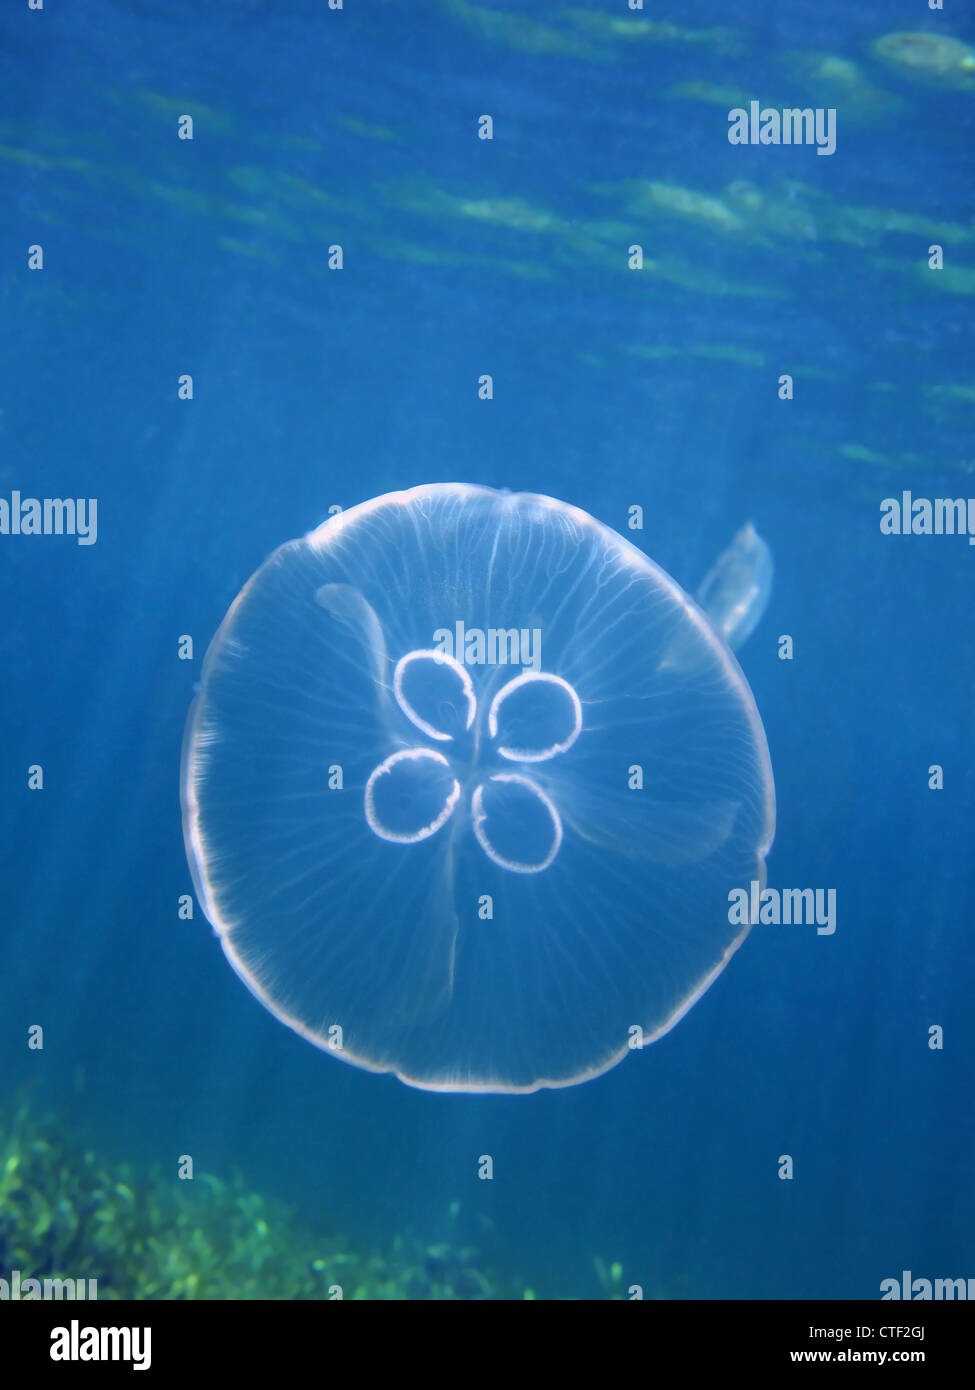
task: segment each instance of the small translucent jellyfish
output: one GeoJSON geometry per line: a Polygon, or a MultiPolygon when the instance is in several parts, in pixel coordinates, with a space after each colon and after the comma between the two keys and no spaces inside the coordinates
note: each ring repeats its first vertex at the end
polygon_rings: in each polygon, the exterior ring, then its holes
{"type": "Polygon", "coordinates": [[[309,535],[279,548],[242,589],[210,647],[184,739],[181,790],[187,851],[199,899],[234,969],[269,1010],[300,1035],[344,1060],[430,1090],[526,1091],[583,1082],[671,1028],[716,978],[748,931],[729,922],[729,891],[763,879],[774,822],[773,782],[764,732],[750,689],[724,640],[677,584],[633,546],[584,512],[549,498],[449,483],[385,495],[335,516],[309,535]]]}
{"type": "Polygon", "coordinates": [[[738,650],[751,634],[763,615],[770,597],[773,575],[773,560],[768,546],[750,522],[736,533],[730,546],[720,556],[700,586],[697,599],[722,637],[734,650],[738,650]]]}

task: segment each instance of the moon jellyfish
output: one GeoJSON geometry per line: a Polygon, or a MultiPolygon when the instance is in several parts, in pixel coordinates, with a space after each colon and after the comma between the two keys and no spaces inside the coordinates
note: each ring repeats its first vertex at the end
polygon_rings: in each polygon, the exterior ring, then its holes
{"type": "Polygon", "coordinates": [[[700,586],[697,597],[712,623],[730,647],[736,650],[745,642],[759,622],[767,606],[771,592],[773,569],[772,554],[767,544],[749,522],[737,532],[729,548],[723,552],[700,586]]]}
{"type": "Polygon", "coordinates": [[[773,782],[764,731],[751,691],[729,648],[684,591],[640,551],[584,512],[549,498],[450,483],[389,494],[350,509],[276,551],[242,589],[211,644],[185,734],[182,769],[183,829],[196,892],[233,968],[265,1007],[302,1037],[350,1062],[423,1088],[462,1091],[530,1091],[582,1082],[673,1027],[723,969],[749,928],[729,924],[729,892],[765,880],[764,861],[774,830],[773,782]]]}

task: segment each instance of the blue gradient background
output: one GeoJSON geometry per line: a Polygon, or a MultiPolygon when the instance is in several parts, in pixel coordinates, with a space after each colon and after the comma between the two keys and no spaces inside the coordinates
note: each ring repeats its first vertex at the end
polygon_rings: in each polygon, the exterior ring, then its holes
{"type": "MultiPolygon", "coordinates": [[[[972,401],[939,409],[930,388],[975,382],[971,297],[896,272],[896,261],[925,264],[928,236],[889,231],[871,247],[830,239],[816,196],[972,229],[975,92],[910,81],[870,56],[876,37],[921,25],[975,42],[971,18],[919,17],[916,4],[749,3],[746,19],[705,0],[653,14],[683,26],[733,26],[741,49],[659,43],[597,59],[529,51],[478,33],[445,4],[211,3],[91,0],[34,14],[6,5],[0,21],[0,495],[98,496],[99,542],[0,537],[0,847],[0,1103],[25,1092],[73,1137],[147,1168],[191,1152],[200,1171],[232,1172],[295,1206],[309,1226],[384,1245],[400,1230],[436,1241],[453,1200],[472,1227],[491,1221],[493,1260],[547,1296],[600,1296],[593,1258],[622,1261],[626,1280],[667,1297],[875,1297],[886,1275],[973,1276],[972,830],[975,795],[974,553],[962,539],[881,537],[878,505],[885,495],[966,496],[973,490],[972,401]],[[334,1063],[276,1024],[234,978],[205,920],[178,921],[177,896],[190,890],[177,805],[180,739],[205,647],[242,583],[276,545],[319,524],[330,507],[422,482],[458,479],[556,495],[623,530],[631,503],[646,509],[640,545],[691,591],[742,522],[752,519],[776,555],[770,612],[741,655],[768,730],[780,806],[769,884],[838,890],[838,931],[759,926],[716,984],[671,1035],[590,1085],[527,1097],[432,1096],[334,1063]],[[858,124],[838,109],[838,150],[731,148],[725,107],[664,96],[679,81],[735,85],[769,104],[836,104],[790,78],[793,53],[841,53],[902,104],[895,116],[858,124]],[[714,194],[740,178],[778,191],[794,180],[810,219],[799,243],[734,239],[691,220],[640,221],[595,186],[645,178],[714,194]],[[542,231],[457,215],[457,199],[516,199],[580,229],[611,218],[650,255],[776,295],[717,293],[625,271],[542,231]],[[764,355],[763,369],[706,355],[717,344],[764,355]],[[195,113],[194,142],[175,140],[176,114],[195,113]],[[795,402],[775,398],[779,372],[796,373],[795,402]],[[26,1027],[45,1025],[44,1053],[27,1052],[26,1027]],[[480,113],[495,115],[495,141],[474,139],[480,113]],[[494,402],[475,399],[479,373],[495,375],[494,402]],[[44,793],[25,790],[30,763],[45,767],[44,793]],[[175,659],[181,633],[194,635],[197,661],[175,659]],[[25,270],[31,243],[44,244],[44,273],[25,270]],[[345,270],[326,271],[329,243],[343,243],[345,270]],[[194,374],[194,402],[175,399],[181,372],[194,374]],[[793,634],[795,661],[777,660],[778,634],[793,634]],[[944,764],[945,790],[927,791],[927,768],[944,764]],[[680,349],[653,359],[625,350],[631,344],[680,349]],[[494,1156],[494,1181],[477,1181],[476,1158],[494,1156]],[[873,464],[841,452],[851,442],[882,456],[873,464]],[[782,1153],[795,1158],[795,1180],[776,1177],[782,1153]],[[926,1047],[933,1023],[946,1032],[943,1052],[926,1047]]],[[[565,26],[565,12],[540,0],[505,11],[565,26]]],[[[972,263],[971,246],[945,246],[950,261],[972,263]]]]}

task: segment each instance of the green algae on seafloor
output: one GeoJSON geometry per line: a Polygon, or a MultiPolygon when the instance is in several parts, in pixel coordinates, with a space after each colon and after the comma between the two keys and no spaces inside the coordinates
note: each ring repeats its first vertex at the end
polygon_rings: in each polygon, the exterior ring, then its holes
{"type": "MultiPolygon", "coordinates": [[[[284,1207],[248,1189],[239,1176],[227,1181],[206,1173],[184,1182],[112,1163],[66,1143],[53,1122],[39,1122],[24,1105],[15,1114],[3,1113],[0,1146],[0,1271],[20,1270],[23,1279],[97,1280],[98,1299],[472,1299],[521,1298],[525,1286],[519,1281],[508,1286],[486,1267],[478,1251],[458,1237],[432,1245],[400,1232],[384,1252],[362,1251],[334,1233],[317,1238],[284,1207]]],[[[452,1208],[446,1225],[456,1233],[456,1208],[452,1208]]]]}

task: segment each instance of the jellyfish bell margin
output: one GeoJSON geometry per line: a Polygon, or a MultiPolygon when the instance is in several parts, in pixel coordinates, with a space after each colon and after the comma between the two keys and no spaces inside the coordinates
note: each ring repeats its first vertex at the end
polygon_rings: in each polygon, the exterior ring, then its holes
{"type": "Polygon", "coordinates": [[[679,585],[630,543],[580,510],[551,498],[441,483],[385,495],[334,516],[307,537],[279,547],[245,585],[211,643],[184,737],[181,779],[184,835],[196,892],[234,970],[271,1013],[313,1044],[353,1064],[430,1090],[520,1092],[573,1085],[598,1075],[675,1025],[724,967],[749,930],[728,923],[728,891],[763,876],[774,825],[774,789],[764,730],[748,684],[725,641],[679,585]],[[446,650],[434,634],[496,633],[494,642],[446,650]]]}

